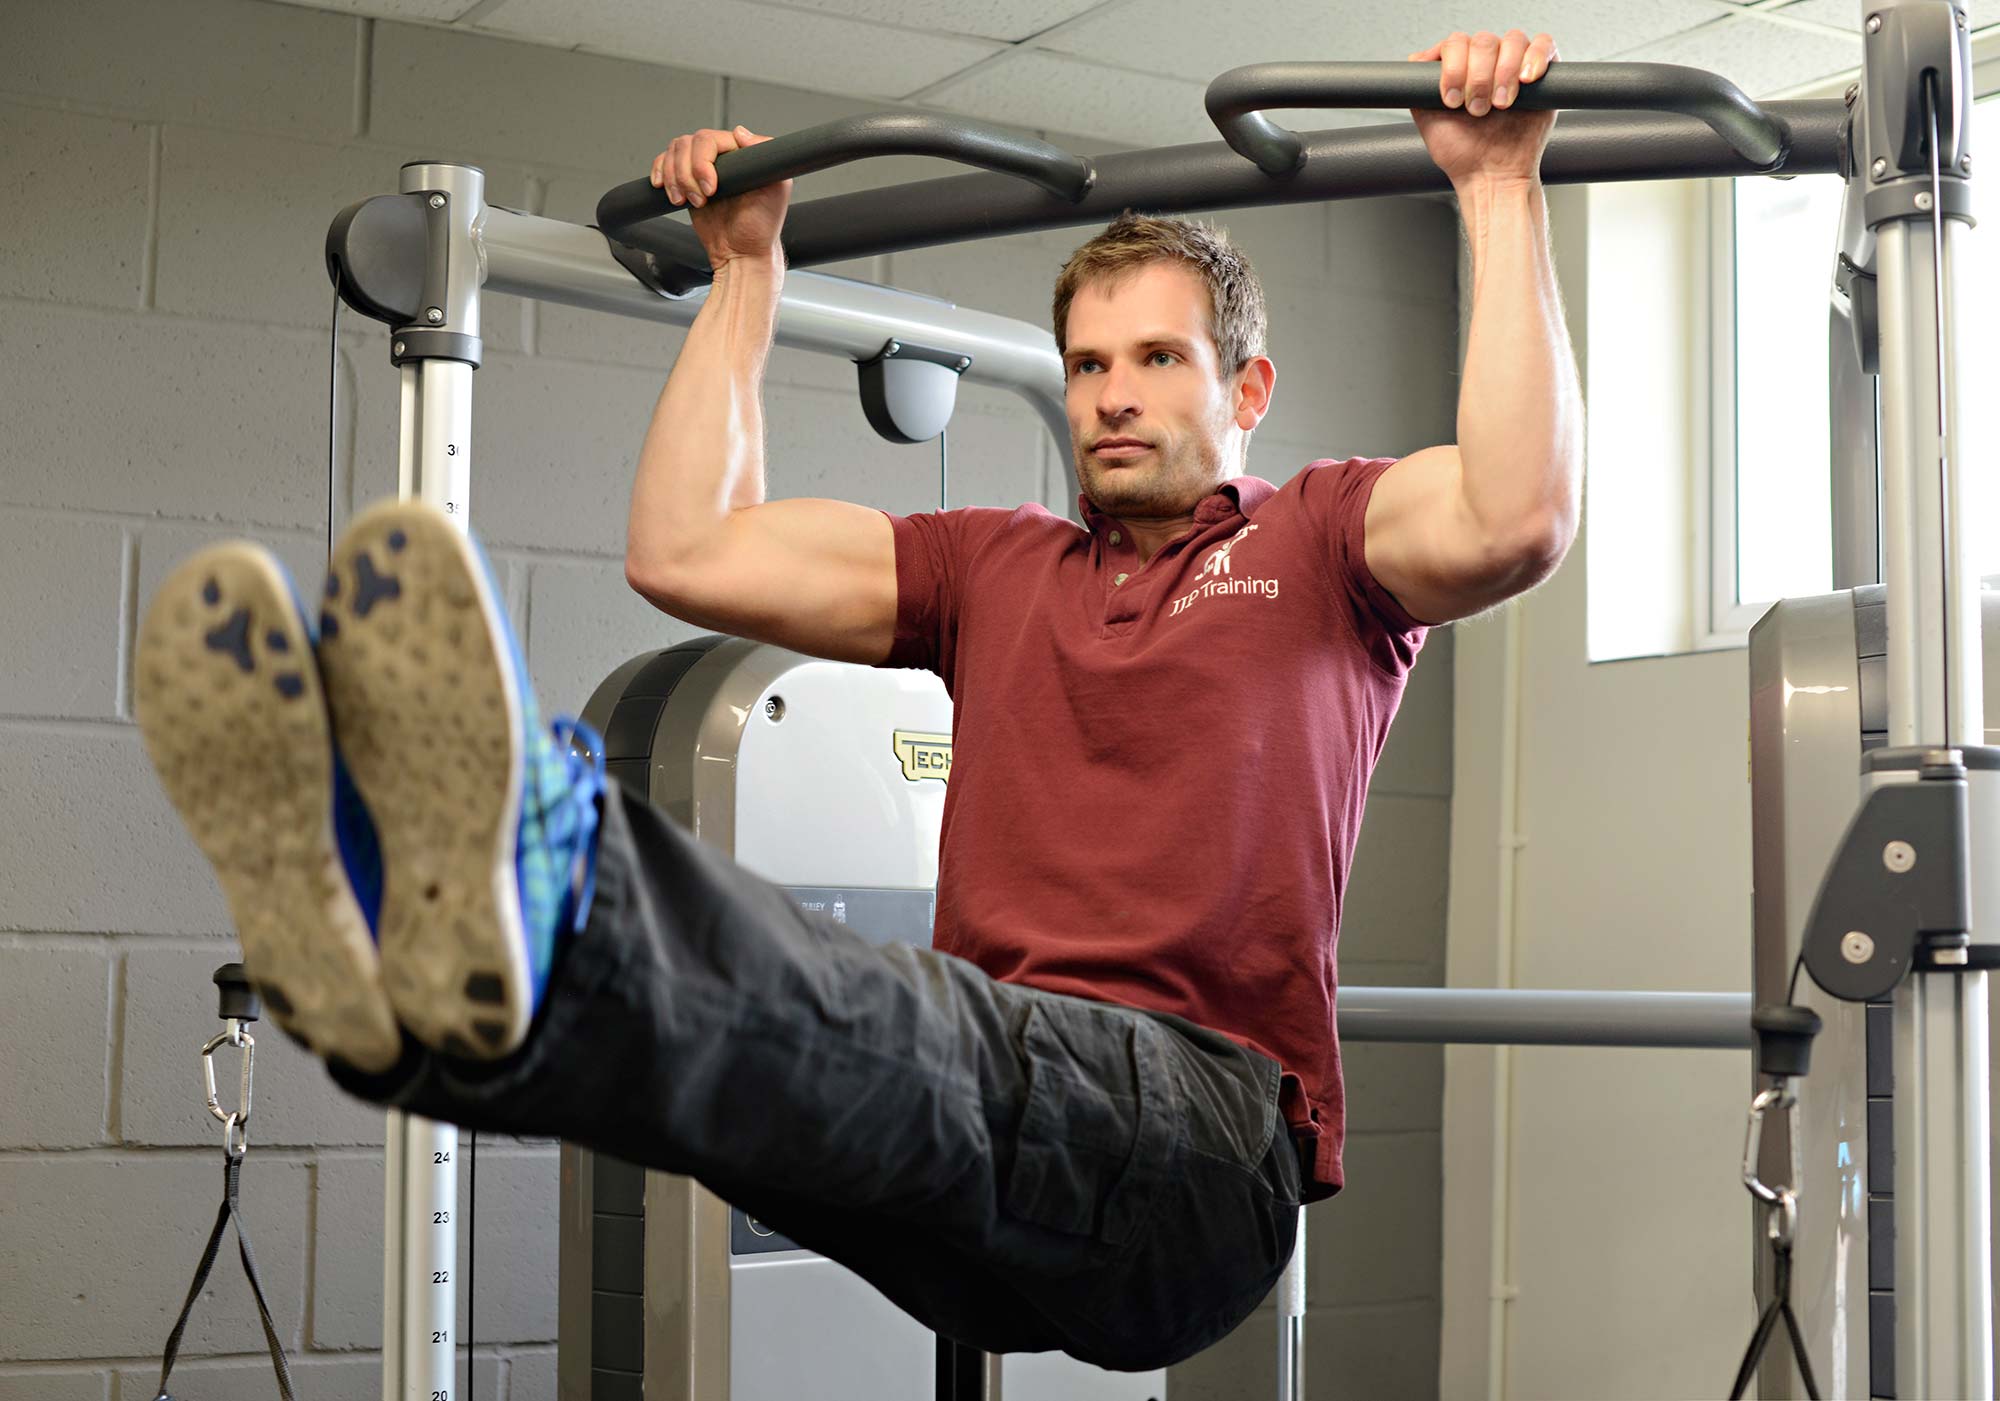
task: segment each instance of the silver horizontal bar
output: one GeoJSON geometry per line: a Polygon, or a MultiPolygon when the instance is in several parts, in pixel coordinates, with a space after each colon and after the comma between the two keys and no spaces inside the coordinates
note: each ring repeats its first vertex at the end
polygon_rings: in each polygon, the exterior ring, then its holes
{"type": "MultiPolygon", "coordinates": [[[[1011,390],[1030,402],[1066,452],[1070,438],[1063,408],[1063,370],[1051,333],[1028,323],[963,307],[944,300],[829,275],[793,270],[786,274],[776,336],[777,343],[862,360],[875,358],[892,338],[960,353],[972,359],[962,378],[1011,390]]],[[[487,205],[477,229],[486,289],[598,311],[678,325],[691,323],[706,299],[706,286],[681,297],[664,296],[643,285],[612,256],[606,237],[593,228],[487,205]]]]}
{"type": "Polygon", "coordinates": [[[1749,994],[1519,989],[1341,987],[1337,999],[1339,1034],[1348,1041],[1462,1044],[1579,1045],[1737,1049],[1752,1046],[1749,994]]]}

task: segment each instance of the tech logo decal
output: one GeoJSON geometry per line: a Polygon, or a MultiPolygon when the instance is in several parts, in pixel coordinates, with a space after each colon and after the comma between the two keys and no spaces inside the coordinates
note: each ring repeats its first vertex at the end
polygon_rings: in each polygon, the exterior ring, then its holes
{"type": "Polygon", "coordinates": [[[930,779],[948,782],[953,750],[953,736],[897,730],[892,733],[893,744],[905,778],[912,783],[930,779]]]}
{"type": "Polygon", "coordinates": [[[1277,579],[1239,575],[1234,572],[1233,551],[1260,527],[1253,524],[1245,527],[1215,549],[1202,564],[1197,585],[1171,603],[1168,616],[1176,616],[1200,601],[1214,595],[1252,594],[1275,600],[1280,595],[1277,579]]]}

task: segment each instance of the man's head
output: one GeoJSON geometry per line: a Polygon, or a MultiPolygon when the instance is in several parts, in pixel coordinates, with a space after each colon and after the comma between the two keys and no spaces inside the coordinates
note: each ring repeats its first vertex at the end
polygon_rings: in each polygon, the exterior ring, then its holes
{"type": "Polygon", "coordinates": [[[1126,214],[1075,251],[1057,279],[1053,303],[1054,334],[1065,365],[1067,410],[1080,485],[1100,511],[1127,520],[1184,518],[1222,481],[1242,471],[1249,434],[1268,407],[1274,373],[1265,352],[1266,317],[1262,289],[1248,261],[1219,229],[1188,221],[1126,214]]]}

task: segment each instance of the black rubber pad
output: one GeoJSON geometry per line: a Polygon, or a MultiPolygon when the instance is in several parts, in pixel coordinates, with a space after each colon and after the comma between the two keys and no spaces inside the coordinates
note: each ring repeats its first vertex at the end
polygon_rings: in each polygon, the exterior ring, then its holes
{"type": "Polygon", "coordinates": [[[209,649],[229,654],[242,672],[248,673],[254,670],[254,662],[249,643],[250,615],[248,609],[237,609],[227,622],[206,634],[204,640],[209,649]]]}
{"type": "Polygon", "coordinates": [[[400,597],[400,580],[397,576],[378,573],[370,557],[364,553],[356,556],[355,564],[357,576],[354,612],[357,617],[365,618],[379,602],[400,597]]]}

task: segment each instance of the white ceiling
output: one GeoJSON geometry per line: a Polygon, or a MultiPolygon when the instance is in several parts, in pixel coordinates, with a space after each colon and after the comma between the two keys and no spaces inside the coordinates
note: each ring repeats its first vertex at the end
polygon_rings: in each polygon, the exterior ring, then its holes
{"type": "MultiPolygon", "coordinates": [[[[799,87],[847,97],[899,102],[1031,128],[1138,146],[1213,139],[1200,99],[1208,78],[1239,64],[1280,59],[1398,59],[1455,31],[1506,26],[1554,34],[1564,59],[1679,62],[1720,71],[1756,98],[1786,93],[1859,67],[1861,0],[1264,0],[1242,7],[1211,0],[278,0],[799,87]]],[[[1400,118],[1400,114],[1273,114],[1283,123],[1318,128],[1400,118]]],[[[1975,29],[2000,22],[2000,0],[1973,0],[1975,29]]]]}

